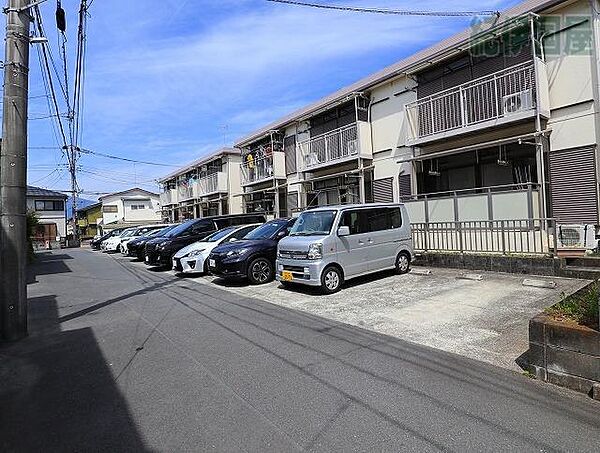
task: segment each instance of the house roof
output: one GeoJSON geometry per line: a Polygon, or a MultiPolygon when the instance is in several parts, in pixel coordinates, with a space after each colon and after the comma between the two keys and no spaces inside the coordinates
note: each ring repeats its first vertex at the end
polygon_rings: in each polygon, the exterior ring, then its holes
{"type": "Polygon", "coordinates": [[[79,213],[83,213],[101,206],[103,204],[100,202],[98,202],[93,204],[77,209],[78,214],[79,213]]]}
{"type": "Polygon", "coordinates": [[[35,197],[56,198],[67,199],[68,197],[66,194],[59,192],[47,189],[31,186],[27,186],[26,197],[35,197]]]}
{"type": "Polygon", "coordinates": [[[159,179],[161,183],[173,178],[201,165],[217,158],[224,155],[229,154],[239,155],[241,150],[234,148],[225,148],[225,147],[218,150],[200,158],[185,165],[163,177],[159,179]]]}
{"type": "Polygon", "coordinates": [[[159,197],[158,193],[151,192],[144,189],[138,188],[132,188],[127,190],[113,193],[101,196],[99,199],[100,202],[104,199],[108,197],[123,195],[127,194],[134,191],[139,191],[144,193],[150,196],[159,197]]]}
{"type": "MultiPolygon", "coordinates": [[[[404,59],[339,90],[285,116],[263,127],[240,139],[235,143],[235,147],[241,147],[261,138],[270,131],[278,129],[292,122],[326,107],[342,101],[355,93],[364,91],[397,76],[414,71],[418,66],[444,54],[453,48],[467,43],[475,37],[472,29],[468,28],[460,32],[404,59]]],[[[532,12],[538,12],[567,0],[526,0],[521,3],[500,13],[496,20],[483,33],[504,24],[514,18],[532,12]]]]}

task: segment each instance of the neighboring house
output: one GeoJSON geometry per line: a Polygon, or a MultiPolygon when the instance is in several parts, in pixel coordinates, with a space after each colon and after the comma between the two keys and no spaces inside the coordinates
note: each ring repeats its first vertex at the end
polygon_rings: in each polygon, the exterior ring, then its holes
{"type": "Polygon", "coordinates": [[[232,214],[241,213],[241,197],[233,195],[240,193],[240,167],[241,159],[239,149],[224,148],[199,159],[181,168],[159,180],[163,188],[161,195],[161,206],[164,220],[173,222],[193,218],[224,214],[232,214]]]}
{"type": "Polygon", "coordinates": [[[110,194],[99,197],[99,201],[102,205],[102,218],[98,220],[97,225],[101,231],[99,232],[105,232],[120,227],[124,227],[156,222],[161,221],[161,208],[158,194],[139,188],[133,188],[128,190],[110,194]]]}
{"type": "Polygon", "coordinates": [[[38,224],[33,239],[37,246],[44,246],[48,241],[53,248],[59,247],[61,241],[66,238],[66,219],[65,202],[68,197],[65,194],[46,189],[31,186],[27,186],[26,199],[28,211],[35,212],[38,220],[38,224]]]}
{"type": "Polygon", "coordinates": [[[597,166],[600,119],[598,44],[600,40],[599,2],[528,0],[475,28],[462,32],[359,81],[254,132],[235,143],[242,153],[243,211],[265,210],[284,216],[307,207],[341,203],[406,201],[414,222],[536,218],[553,216],[563,223],[599,223],[597,166]]]}
{"type": "Polygon", "coordinates": [[[79,233],[81,238],[91,238],[98,234],[98,222],[103,219],[102,204],[100,201],[91,205],[78,209],[77,213],[79,233]]]}

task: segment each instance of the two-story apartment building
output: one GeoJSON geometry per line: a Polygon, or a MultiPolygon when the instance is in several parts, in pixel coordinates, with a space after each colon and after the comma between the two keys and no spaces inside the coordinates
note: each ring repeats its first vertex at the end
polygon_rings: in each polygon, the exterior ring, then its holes
{"type": "Polygon", "coordinates": [[[213,215],[241,213],[241,197],[239,196],[241,184],[240,173],[241,158],[239,149],[227,148],[222,148],[179,169],[159,180],[162,190],[160,195],[163,220],[174,222],[213,215]]]}
{"type": "Polygon", "coordinates": [[[96,222],[102,233],[118,227],[124,227],[156,222],[161,221],[161,208],[158,194],[139,188],[133,188],[128,190],[109,194],[99,197],[99,201],[102,205],[102,218],[96,222]]]}
{"type": "Polygon", "coordinates": [[[27,208],[28,212],[35,212],[38,222],[34,236],[32,239],[36,246],[44,246],[47,241],[52,248],[57,248],[62,240],[66,239],[66,210],[65,203],[68,197],[62,193],[46,189],[31,186],[27,186],[26,198],[27,208]]]}
{"type": "Polygon", "coordinates": [[[598,223],[597,149],[600,135],[599,106],[599,1],[575,1],[529,0],[380,71],[256,131],[235,143],[242,153],[242,183],[244,211],[264,210],[280,216],[312,206],[342,203],[406,200],[414,221],[521,219],[554,216],[562,223],[598,223]]]}

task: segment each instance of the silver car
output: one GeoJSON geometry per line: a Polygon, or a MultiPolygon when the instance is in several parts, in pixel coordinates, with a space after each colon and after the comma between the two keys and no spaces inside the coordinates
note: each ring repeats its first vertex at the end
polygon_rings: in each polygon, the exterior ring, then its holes
{"type": "Polygon", "coordinates": [[[276,279],[284,284],[295,283],[321,287],[323,291],[328,294],[338,291],[345,280],[378,271],[395,268],[400,274],[408,272],[413,255],[410,223],[407,211],[403,204],[363,204],[359,205],[330,206],[307,210],[301,214],[291,230],[289,236],[279,241],[276,268],[276,279]]]}

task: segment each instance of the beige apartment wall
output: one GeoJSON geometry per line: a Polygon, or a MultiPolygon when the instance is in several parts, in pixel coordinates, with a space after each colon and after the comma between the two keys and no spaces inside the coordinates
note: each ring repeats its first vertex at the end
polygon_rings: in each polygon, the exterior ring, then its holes
{"type": "Polygon", "coordinates": [[[230,214],[239,214],[243,213],[242,202],[242,197],[239,195],[242,193],[241,182],[241,156],[235,155],[228,155],[227,159],[226,170],[229,183],[228,200],[230,214]]]}
{"type": "MultiPolygon", "coordinates": [[[[550,150],[557,150],[592,145],[598,142],[596,123],[598,114],[595,100],[596,92],[594,85],[597,81],[598,71],[595,52],[576,53],[564,51],[567,40],[567,32],[563,32],[559,35],[562,52],[546,52],[546,57],[551,115],[547,125],[552,131],[550,138],[550,150]]],[[[561,28],[564,28],[567,21],[579,17],[591,17],[590,3],[586,0],[581,0],[554,10],[550,14],[561,18],[561,28]]]]}

